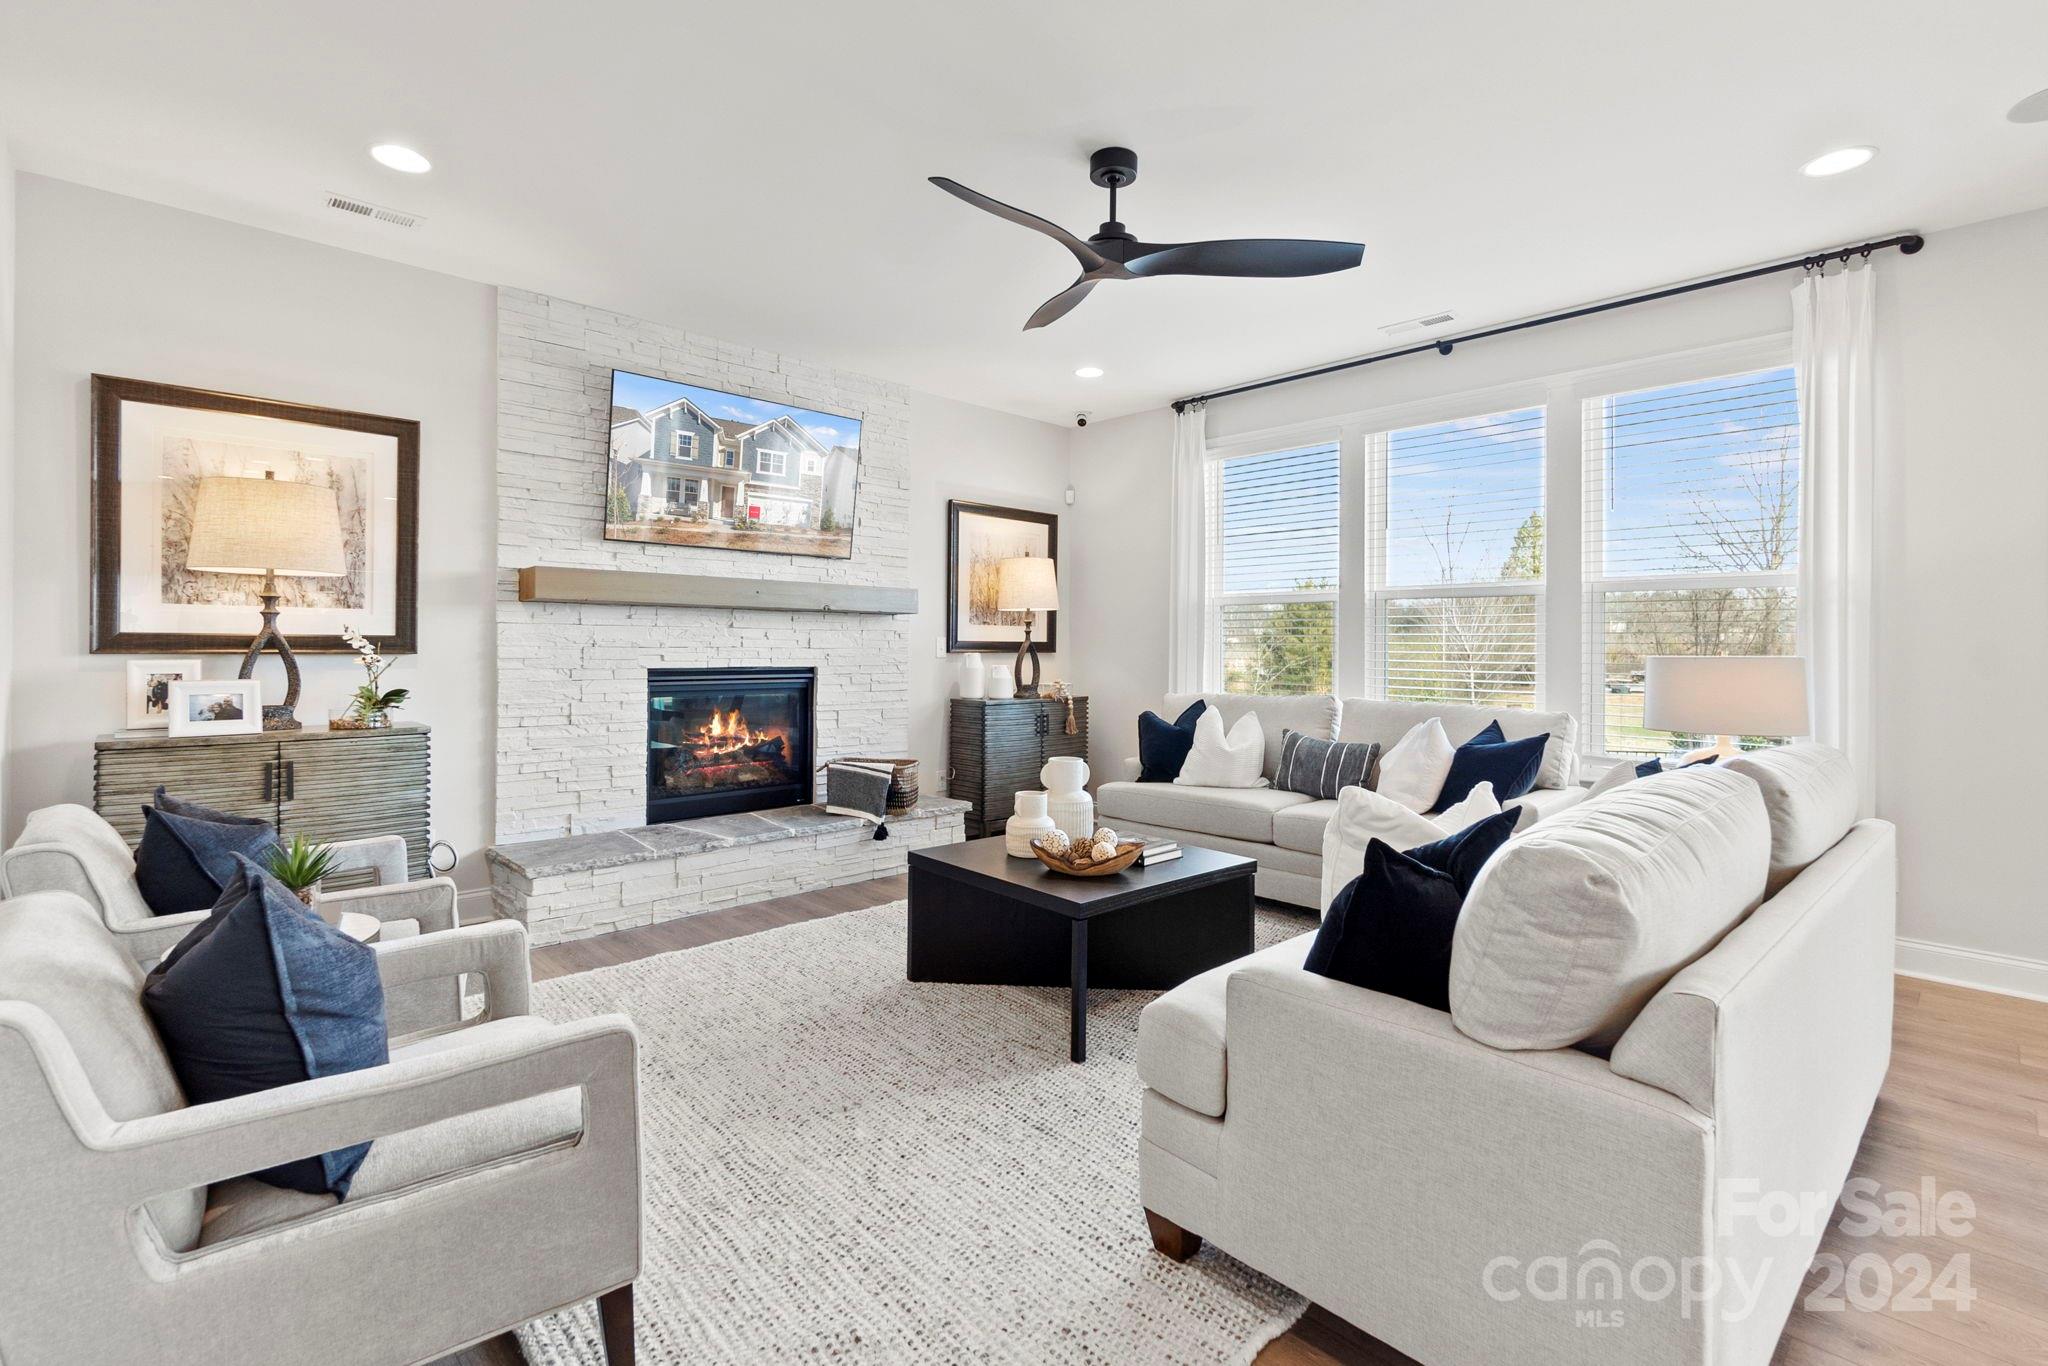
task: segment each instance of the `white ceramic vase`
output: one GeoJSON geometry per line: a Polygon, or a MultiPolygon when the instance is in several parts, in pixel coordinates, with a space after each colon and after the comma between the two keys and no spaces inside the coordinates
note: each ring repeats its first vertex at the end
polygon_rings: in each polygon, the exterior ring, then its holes
{"type": "Polygon", "coordinates": [[[1085,761],[1072,756],[1060,756],[1048,760],[1039,775],[1047,794],[1047,810],[1053,823],[1075,841],[1091,840],[1095,826],[1093,798],[1084,790],[1090,771],[1085,761]]]}
{"type": "Polygon", "coordinates": [[[1003,664],[990,664],[986,671],[986,694],[989,699],[1004,700],[1015,697],[1015,680],[1010,666],[1003,664]]]}
{"type": "Polygon", "coordinates": [[[970,653],[961,662],[958,672],[958,695],[964,699],[982,699],[985,695],[985,673],[983,660],[980,654],[970,653]]]}
{"type": "Polygon", "coordinates": [[[1048,798],[1046,793],[1039,791],[1016,792],[1014,811],[1005,828],[1006,852],[1012,857],[1029,859],[1035,857],[1030,846],[1033,839],[1056,828],[1055,823],[1048,814],[1048,798]]]}

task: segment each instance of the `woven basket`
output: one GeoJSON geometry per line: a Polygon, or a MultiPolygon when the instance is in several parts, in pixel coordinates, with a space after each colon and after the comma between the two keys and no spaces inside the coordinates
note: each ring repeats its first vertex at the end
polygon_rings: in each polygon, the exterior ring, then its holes
{"type": "Polygon", "coordinates": [[[892,769],[892,778],[887,797],[887,812],[893,816],[907,814],[915,810],[919,803],[918,762],[915,758],[897,758],[850,756],[837,762],[856,763],[880,766],[887,765],[892,769]]]}

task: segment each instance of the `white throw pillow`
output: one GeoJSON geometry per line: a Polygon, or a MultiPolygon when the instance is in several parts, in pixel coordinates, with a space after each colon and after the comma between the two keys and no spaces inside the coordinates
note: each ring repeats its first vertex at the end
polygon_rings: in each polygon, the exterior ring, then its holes
{"type": "Polygon", "coordinates": [[[1763,899],[1772,838],[1760,788],[1742,774],[1707,768],[1637,779],[1596,801],[1581,802],[1511,841],[1487,864],[1468,896],[1454,933],[1449,992],[1453,1024],[1468,1036],[1498,1049],[1559,1049],[1581,1044],[1602,1053],[1614,1045],[1638,1013],[1674,974],[1709,950],[1763,899]]]}
{"type": "Polygon", "coordinates": [[[1440,719],[1432,717],[1416,725],[1382,757],[1376,787],[1378,792],[1414,812],[1425,812],[1436,803],[1452,765],[1456,747],[1450,742],[1440,719]]]}
{"type": "Polygon", "coordinates": [[[1193,745],[1174,783],[1183,785],[1224,788],[1254,788],[1268,785],[1262,774],[1266,744],[1257,712],[1246,711],[1225,734],[1220,710],[1212,708],[1205,710],[1196,723],[1193,745]]]}
{"type": "Polygon", "coordinates": [[[1349,787],[1340,792],[1337,811],[1325,826],[1322,853],[1322,888],[1319,910],[1326,910],[1336,893],[1361,872],[1366,846],[1371,839],[1378,838],[1396,850],[1405,851],[1443,838],[1503,810],[1489,782],[1480,782],[1462,801],[1435,816],[1417,813],[1369,788],[1349,787]]]}

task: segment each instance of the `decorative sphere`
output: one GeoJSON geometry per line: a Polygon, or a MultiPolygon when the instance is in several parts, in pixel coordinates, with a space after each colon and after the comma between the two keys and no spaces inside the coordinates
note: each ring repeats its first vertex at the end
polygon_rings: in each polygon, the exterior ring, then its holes
{"type": "Polygon", "coordinates": [[[1114,841],[1097,842],[1092,847],[1093,857],[1097,860],[1104,860],[1113,859],[1117,853],[1117,847],[1114,841]]]}
{"type": "Polygon", "coordinates": [[[1039,836],[1036,841],[1037,846],[1046,852],[1055,856],[1065,855],[1069,852],[1071,841],[1065,832],[1056,828],[1039,836]]]}
{"type": "Polygon", "coordinates": [[[1077,867],[1087,866],[1095,860],[1090,846],[1075,846],[1067,856],[1068,862],[1077,867]]]}
{"type": "Polygon", "coordinates": [[[1091,842],[1095,844],[1107,843],[1113,846],[1118,843],[1118,836],[1114,830],[1103,825],[1094,830],[1091,842]]]}

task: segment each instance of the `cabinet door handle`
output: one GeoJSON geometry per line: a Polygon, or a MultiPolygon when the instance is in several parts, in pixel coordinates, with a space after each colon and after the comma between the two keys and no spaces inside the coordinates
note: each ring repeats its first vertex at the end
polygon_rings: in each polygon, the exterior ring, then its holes
{"type": "Polygon", "coordinates": [[[282,762],[284,790],[283,796],[285,800],[295,800],[295,761],[286,760],[282,762]]]}

